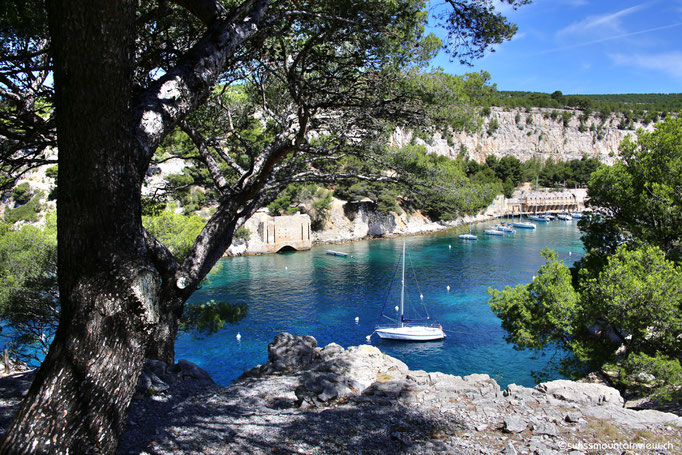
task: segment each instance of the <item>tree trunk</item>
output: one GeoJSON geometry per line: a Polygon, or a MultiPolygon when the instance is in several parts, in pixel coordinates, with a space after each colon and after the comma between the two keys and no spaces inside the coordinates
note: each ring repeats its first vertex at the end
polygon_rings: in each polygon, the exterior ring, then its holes
{"type": "Polygon", "coordinates": [[[179,324],[186,299],[175,297],[169,297],[162,290],[159,302],[159,321],[147,347],[146,357],[151,359],[160,360],[172,365],[175,361],[175,354],[174,347],[179,328],[179,324]]]}
{"type": "Polygon", "coordinates": [[[141,176],[131,103],[135,31],[134,26],[136,0],[115,1],[104,4],[70,0],[53,0],[48,2],[54,64],[59,155],[60,191],[58,206],[58,258],[61,311],[60,325],[48,354],[0,447],[0,453],[114,453],[125,425],[127,410],[143,364],[146,344],[158,320],[157,309],[160,277],[150,260],[144,241],[140,212],[141,176]]]}
{"type": "Polygon", "coordinates": [[[191,251],[180,268],[173,269],[171,278],[163,280],[160,293],[159,304],[159,320],[148,345],[146,354],[148,358],[160,360],[170,364],[174,363],[174,347],[184,306],[187,300],[198,287],[203,279],[222,256],[231,243],[237,223],[243,215],[251,216],[252,210],[238,211],[241,201],[238,197],[230,201],[225,201],[208,222],[197,239],[191,251]]]}

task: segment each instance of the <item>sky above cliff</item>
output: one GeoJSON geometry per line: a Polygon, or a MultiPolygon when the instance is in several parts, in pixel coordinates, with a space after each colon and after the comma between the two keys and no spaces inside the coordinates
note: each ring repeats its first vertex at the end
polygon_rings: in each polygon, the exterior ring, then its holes
{"type": "MultiPolygon", "coordinates": [[[[548,92],[559,90],[566,94],[640,93],[682,93],[682,0],[653,0],[649,1],[611,0],[534,0],[532,4],[513,10],[507,5],[498,3],[498,9],[519,27],[513,40],[500,45],[469,67],[452,61],[442,52],[433,63],[452,74],[483,70],[488,71],[499,90],[518,90],[548,92]]],[[[431,14],[439,10],[438,2],[432,2],[431,14]]],[[[434,30],[441,37],[443,32],[434,30]]]]}

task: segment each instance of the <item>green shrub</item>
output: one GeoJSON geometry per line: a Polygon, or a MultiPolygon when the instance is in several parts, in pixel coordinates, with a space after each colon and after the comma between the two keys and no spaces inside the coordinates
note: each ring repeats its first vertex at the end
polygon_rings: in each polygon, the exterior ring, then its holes
{"type": "Polygon", "coordinates": [[[390,190],[380,191],[376,202],[378,211],[383,214],[387,214],[393,212],[400,214],[403,213],[397,203],[397,194],[393,191],[390,190]]]}
{"type": "Polygon", "coordinates": [[[563,125],[564,127],[568,127],[572,116],[571,112],[567,111],[563,111],[562,114],[562,119],[563,125]]]}
{"type": "Polygon", "coordinates": [[[42,207],[40,200],[45,194],[40,190],[30,201],[23,205],[13,209],[6,209],[4,215],[5,221],[9,224],[13,224],[19,221],[34,222],[38,221],[40,212],[42,207]]]}
{"type": "Polygon", "coordinates": [[[488,127],[488,135],[492,135],[492,134],[499,129],[499,124],[498,120],[493,118],[493,119],[490,120],[488,127]]]}
{"type": "Polygon", "coordinates": [[[157,216],[142,216],[143,226],[158,240],[166,246],[173,254],[178,261],[182,261],[190,251],[196,238],[204,227],[205,222],[201,217],[194,215],[190,216],[177,214],[170,211],[165,211],[157,216]]]}
{"type": "Polygon", "coordinates": [[[28,182],[24,182],[14,187],[12,194],[12,198],[14,199],[15,203],[19,205],[23,205],[27,203],[31,200],[32,193],[30,184],[28,182]]]}
{"type": "Polygon", "coordinates": [[[54,166],[48,167],[45,171],[46,178],[47,177],[57,179],[58,177],[58,166],[56,165],[54,166]]]}
{"type": "Polygon", "coordinates": [[[331,207],[332,197],[332,192],[325,192],[323,197],[319,198],[312,203],[312,207],[309,214],[311,217],[311,228],[316,231],[323,228],[329,216],[331,207]]]}
{"type": "Polygon", "coordinates": [[[270,213],[274,216],[291,215],[289,214],[295,213],[298,209],[291,206],[291,196],[288,194],[284,194],[276,199],[267,206],[270,213]]]}
{"type": "Polygon", "coordinates": [[[234,231],[233,238],[237,240],[247,241],[249,240],[251,235],[251,231],[245,227],[243,226],[234,231]]]}

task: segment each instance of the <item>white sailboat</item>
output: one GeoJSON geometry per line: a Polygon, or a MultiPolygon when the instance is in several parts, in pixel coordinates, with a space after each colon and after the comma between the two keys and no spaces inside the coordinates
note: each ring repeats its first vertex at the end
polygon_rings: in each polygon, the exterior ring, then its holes
{"type": "Polygon", "coordinates": [[[512,223],[510,219],[506,224],[502,219],[499,224],[496,227],[497,230],[507,233],[514,233],[515,231],[512,226],[512,223]]]}
{"type": "Polygon", "coordinates": [[[519,220],[518,222],[513,222],[513,226],[517,228],[526,229],[536,229],[536,225],[532,223],[522,221],[522,215],[520,215],[519,220]]]}
{"type": "Polygon", "coordinates": [[[471,221],[469,224],[469,232],[464,234],[460,234],[458,237],[463,240],[477,240],[477,236],[471,233],[471,221]]]}
{"type": "Polygon", "coordinates": [[[422,319],[407,319],[404,317],[405,311],[405,243],[403,241],[401,292],[399,311],[400,315],[400,320],[386,325],[376,325],[375,332],[383,339],[388,339],[410,341],[430,341],[444,339],[446,336],[441,326],[436,322],[432,322],[428,316],[422,319]]]}

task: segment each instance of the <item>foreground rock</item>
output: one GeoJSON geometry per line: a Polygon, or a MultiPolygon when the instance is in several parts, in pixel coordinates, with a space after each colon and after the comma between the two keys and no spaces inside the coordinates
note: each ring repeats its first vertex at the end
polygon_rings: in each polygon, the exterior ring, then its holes
{"type": "Polygon", "coordinates": [[[404,363],[383,354],[373,346],[361,346],[344,349],[334,343],[319,349],[313,337],[296,337],[283,333],[270,345],[268,362],[246,372],[232,385],[225,387],[216,386],[201,369],[186,361],[170,367],[156,361],[147,365],[129,415],[129,422],[119,449],[120,454],[229,454],[233,453],[276,454],[306,453],[311,454],[420,454],[443,453],[461,454],[656,453],[673,454],[682,452],[682,418],[666,412],[626,410],[617,391],[604,385],[554,381],[531,388],[511,385],[504,391],[487,375],[458,376],[409,370],[404,363]]]}
{"type": "Polygon", "coordinates": [[[555,381],[528,388],[512,385],[504,391],[487,375],[458,376],[409,370],[406,365],[371,346],[352,347],[346,350],[334,343],[319,349],[313,337],[296,337],[283,333],[270,345],[268,362],[250,370],[229,387],[220,387],[205,383],[202,393],[175,400],[176,386],[171,385],[163,394],[137,401],[131,409],[130,422],[120,448],[120,454],[233,453],[300,453],[317,454],[340,453],[390,454],[471,453],[517,453],[540,454],[567,453],[621,453],[625,451],[674,454],[682,452],[681,417],[656,411],[636,411],[623,408],[623,402],[617,390],[602,385],[555,381]],[[636,443],[658,444],[659,450],[638,450],[636,443]]]}

